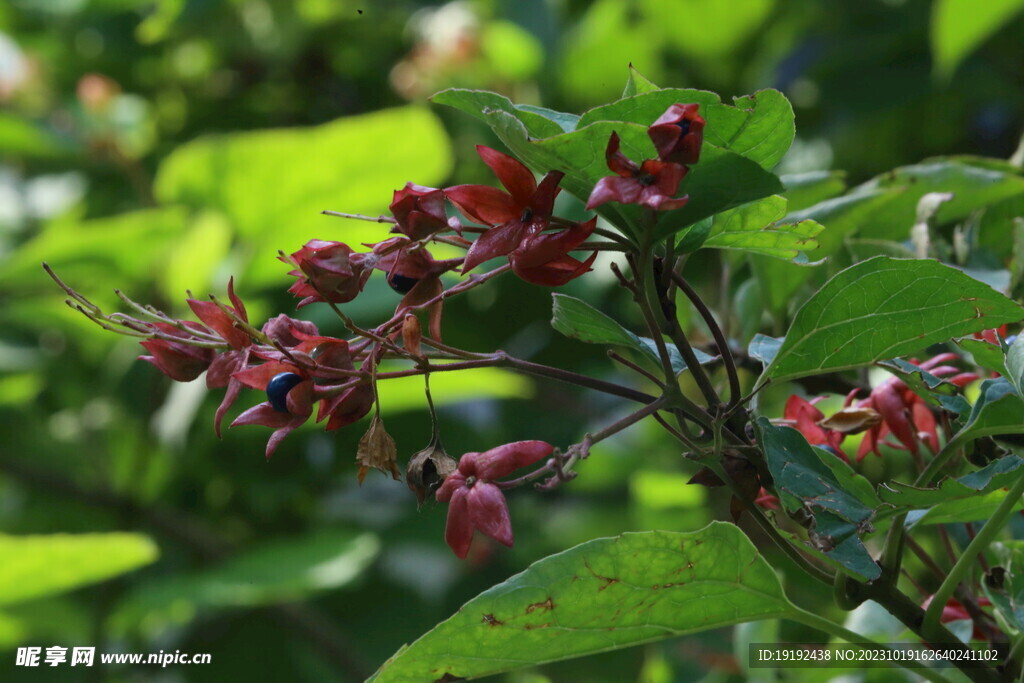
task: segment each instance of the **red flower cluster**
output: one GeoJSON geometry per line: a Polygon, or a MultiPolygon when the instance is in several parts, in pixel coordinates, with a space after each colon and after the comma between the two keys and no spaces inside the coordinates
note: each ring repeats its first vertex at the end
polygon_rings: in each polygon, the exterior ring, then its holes
{"type": "Polygon", "coordinates": [[[228,289],[232,307],[212,301],[188,300],[189,305],[202,322],[185,321],[144,323],[161,336],[140,342],[153,356],[141,356],[176,381],[192,381],[205,371],[208,388],[228,388],[215,416],[215,430],[220,437],[222,419],[238,397],[243,386],[267,392],[268,400],[243,412],[231,425],[260,424],[274,429],[265,452],[269,459],[283,437],[309,419],[314,403],[319,402],[318,422],[327,419],[327,430],[336,429],[358,420],[372,409],[374,395],[369,383],[369,366],[363,374],[355,371],[347,341],[319,335],[314,323],[294,319],[282,314],[267,322],[260,331],[248,328],[248,318],[244,305],[234,292],[232,280],[228,289]],[[255,335],[277,346],[254,343],[255,335]]]}
{"type": "MultiPolygon", "coordinates": [[[[783,418],[801,432],[810,444],[826,447],[849,463],[849,458],[840,447],[847,434],[866,432],[857,451],[857,462],[861,461],[870,452],[880,455],[878,448],[883,442],[888,446],[918,454],[920,442],[924,442],[933,453],[940,449],[935,416],[924,400],[908,387],[906,383],[894,376],[887,379],[873,389],[868,397],[854,404],[857,389],[847,396],[843,409],[828,418],[814,406],[822,397],[808,401],[796,395],[788,397],[783,418]],[[883,441],[891,433],[897,441],[883,441]]],[[[942,353],[920,364],[912,358],[911,364],[938,377],[944,377],[954,385],[962,387],[979,378],[977,374],[963,371],[947,363],[959,357],[953,353],[942,353]]]]}
{"type": "MultiPolygon", "coordinates": [[[[939,451],[939,441],[935,416],[924,400],[908,387],[906,383],[894,376],[887,379],[872,390],[868,398],[857,403],[857,407],[870,407],[880,414],[882,420],[867,431],[858,449],[857,460],[862,460],[870,451],[880,456],[878,447],[890,432],[899,442],[885,441],[887,446],[917,454],[919,441],[925,443],[933,453],[939,451]]],[[[910,363],[938,377],[944,377],[954,385],[962,387],[979,378],[977,374],[970,372],[963,372],[957,367],[943,364],[958,358],[955,353],[942,353],[920,364],[913,358],[910,363]]]]}
{"type": "Polygon", "coordinates": [[[514,158],[484,146],[478,146],[476,150],[509,192],[482,185],[463,185],[447,188],[444,193],[462,212],[474,220],[491,227],[476,240],[468,250],[462,272],[467,273],[485,261],[507,255],[514,272],[527,282],[547,286],[559,286],[589,271],[597,252],[583,263],[568,255],[570,251],[580,246],[595,229],[596,219],[582,223],[573,223],[558,233],[550,234],[543,232],[550,227],[554,202],[560,190],[558,185],[564,174],[558,171],[550,171],[538,184],[529,169],[514,158]]]}
{"type": "Polygon", "coordinates": [[[674,198],[680,183],[689,170],[688,165],[698,162],[703,137],[704,119],[698,115],[698,104],[674,104],[648,128],[648,133],[658,153],[658,159],[646,159],[639,165],[621,153],[619,136],[614,131],[610,136],[605,155],[608,168],[617,175],[601,178],[591,193],[586,206],[589,211],[610,201],[630,204],[639,204],[655,210],[671,210],[680,208],[688,202],[688,196],[674,198]]]}
{"type": "Polygon", "coordinates": [[[517,469],[533,464],[552,453],[553,446],[543,441],[521,441],[503,445],[481,453],[467,453],[461,457],[457,470],[448,476],[436,494],[437,501],[449,503],[446,532],[446,541],[458,557],[465,559],[469,551],[475,529],[507,546],[513,545],[513,534],[506,501],[500,488],[494,483],[496,479],[507,476],[517,469]]]}

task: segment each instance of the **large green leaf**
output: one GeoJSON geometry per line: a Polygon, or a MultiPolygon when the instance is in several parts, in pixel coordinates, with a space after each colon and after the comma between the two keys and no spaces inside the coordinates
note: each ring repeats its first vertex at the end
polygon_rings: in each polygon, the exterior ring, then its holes
{"type": "Polygon", "coordinates": [[[1009,376],[1006,367],[1007,356],[999,346],[980,339],[968,338],[955,340],[958,346],[970,353],[976,365],[1004,376],[1009,376]]]}
{"type": "Polygon", "coordinates": [[[784,616],[794,609],[784,595],[777,576],[743,533],[736,526],[716,521],[704,529],[689,533],[650,531],[594,540],[536,562],[524,571],[482,593],[414,643],[401,649],[370,679],[378,683],[473,678],[552,661],[577,657],[743,622],[784,616]]]}
{"type": "Polygon", "coordinates": [[[706,247],[739,250],[766,255],[785,260],[792,260],[802,251],[809,251],[818,246],[815,237],[824,227],[811,219],[795,223],[781,222],[786,213],[787,201],[783,196],[774,195],[716,215],[709,235],[702,245],[706,247]]]}
{"type": "Polygon", "coordinates": [[[936,487],[924,489],[894,481],[888,483],[878,489],[881,499],[898,507],[922,509],[934,506],[954,499],[972,497],[988,493],[1009,486],[1021,475],[1020,469],[1024,461],[1016,456],[1008,456],[993,462],[981,469],[958,478],[945,478],[936,487]]]}
{"type": "MultiPolygon", "coordinates": [[[[660,367],[657,345],[653,339],[638,336],[623,327],[613,319],[581,300],[567,295],[555,293],[553,297],[553,308],[552,327],[566,336],[588,343],[605,344],[625,347],[637,351],[655,367],[660,367]]],[[[679,352],[672,344],[667,344],[673,368],[677,374],[687,369],[685,362],[679,352]]],[[[697,349],[693,351],[700,364],[706,364],[718,358],[697,349]]]]}
{"type": "Polygon", "coordinates": [[[716,146],[739,154],[756,162],[768,171],[775,166],[789,148],[795,135],[793,110],[787,99],[777,90],[763,90],[753,94],[735,99],[735,106],[721,104],[718,94],[701,90],[665,88],[641,93],[590,109],[580,117],[578,127],[582,128],[598,121],[623,121],[649,126],[674,103],[700,104],[700,113],[707,122],[703,140],[716,146]]]}
{"type": "MultiPolygon", "coordinates": [[[[915,510],[908,514],[907,519],[908,525],[928,525],[973,522],[982,521],[990,518],[1007,496],[1007,490],[995,490],[988,493],[970,497],[959,498],[944,502],[924,510],[915,510]]],[[[1015,505],[1014,510],[1024,510],[1024,499],[1019,499],[1015,505]]]]}
{"type": "Polygon", "coordinates": [[[855,473],[848,467],[844,469],[827,465],[822,457],[838,460],[834,455],[811,447],[799,432],[789,427],[775,427],[766,419],[762,418],[757,422],[767,458],[768,467],[784,507],[790,512],[812,513],[815,522],[809,533],[815,549],[829,559],[863,578],[872,579],[880,575],[880,570],[868,553],[858,536],[869,529],[875,510],[861,498],[874,502],[863,486],[863,482],[855,482],[855,473]]]}
{"type": "Polygon", "coordinates": [[[1004,377],[982,381],[979,395],[965,424],[950,440],[961,446],[981,437],[1003,434],[1024,434],[1024,402],[1016,392],[1012,384],[1004,377]]]}
{"type": "Polygon", "coordinates": [[[777,491],[781,494],[782,501],[789,510],[805,509],[809,511],[828,510],[848,521],[858,524],[866,523],[873,515],[873,509],[867,506],[853,493],[846,490],[833,469],[825,464],[818,453],[824,453],[835,460],[835,455],[811,447],[798,431],[789,427],[776,427],[764,418],[760,418],[759,425],[768,465],[777,491]]]}
{"type": "Polygon", "coordinates": [[[910,353],[941,341],[1024,319],[1024,309],[998,292],[955,269],[932,260],[896,259],[881,256],[854,265],[833,277],[799,310],[776,357],[764,374],[768,378],[779,380],[850,368],[910,353]]]}
{"type": "Polygon", "coordinates": [[[494,111],[503,111],[512,115],[523,123],[532,137],[546,137],[575,129],[580,116],[528,105],[516,105],[507,97],[488,91],[452,88],[440,92],[429,98],[432,102],[453,107],[484,122],[489,124],[487,113],[494,111]]]}
{"type": "MultiPolygon", "coordinates": [[[[484,115],[495,132],[510,150],[535,172],[542,173],[558,169],[566,174],[561,184],[569,192],[586,202],[597,180],[612,174],[607,165],[605,153],[612,132],[619,134],[622,153],[638,162],[655,156],[655,150],[647,134],[647,126],[630,122],[596,121],[580,127],[572,132],[536,139],[518,116],[502,110],[489,110],[484,115]]],[[[781,191],[782,187],[779,179],[749,159],[705,142],[700,162],[693,166],[681,184],[677,195],[690,195],[690,201],[680,210],[662,212],[655,235],[660,238],[680,231],[708,216],[781,191]]],[[[638,206],[609,203],[599,208],[598,212],[633,238],[643,239],[638,206]]]]}
{"type": "Polygon", "coordinates": [[[169,254],[184,235],[189,221],[188,211],[181,207],[173,206],[132,211],[112,216],[79,221],[68,217],[48,223],[40,233],[11,254],[5,262],[0,255],[0,286],[15,288],[23,286],[37,288],[41,262],[46,261],[69,283],[88,283],[93,287],[104,285],[124,287],[132,282],[149,281],[164,268],[169,254]]]}
{"type": "Polygon", "coordinates": [[[55,594],[108,579],[146,565],[156,560],[158,553],[156,545],[146,536],[130,533],[93,533],[76,535],[0,536],[0,606],[55,594]]]}
{"type": "Polygon", "coordinates": [[[915,222],[918,202],[925,194],[935,192],[948,192],[954,195],[952,199],[943,203],[936,213],[936,221],[941,224],[965,218],[977,209],[1024,193],[1024,178],[1013,170],[985,166],[962,159],[940,159],[919,164],[898,168],[881,175],[854,189],[853,194],[880,190],[896,190],[897,196],[871,215],[858,230],[861,237],[874,237],[902,241],[909,236],[910,228],[915,222]]]}
{"type": "Polygon", "coordinates": [[[786,189],[783,194],[789,202],[789,211],[796,211],[808,208],[818,203],[842,194],[846,187],[845,178],[845,173],[838,171],[812,171],[803,173],[783,175],[779,177],[786,189]]]}
{"type": "Polygon", "coordinates": [[[0,150],[7,156],[19,158],[57,158],[70,156],[78,151],[73,145],[32,122],[12,113],[0,111],[0,150]]]}
{"type": "MultiPolygon", "coordinates": [[[[436,185],[448,176],[453,162],[448,136],[437,117],[424,107],[408,106],[335,120],[315,127],[278,129],[203,136],[176,149],[159,166],[154,189],[159,200],[218,210],[229,218],[235,230],[249,239],[269,240],[268,247],[293,251],[311,238],[326,236],[351,244],[381,241],[387,229],[379,224],[321,216],[324,209],[373,214],[386,210],[394,191],[410,181],[423,185],[436,185]],[[417,141],[410,145],[396,143],[400,139],[417,141]]],[[[245,281],[264,283],[280,281],[286,270],[269,257],[254,264],[245,281]]]]}
{"type": "MultiPolygon", "coordinates": [[[[840,250],[846,238],[857,230],[874,212],[895,199],[897,192],[892,190],[874,190],[851,193],[825,200],[805,209],[795,211],[786,216],[785,222],[799,222],[805,220],[812,220],[825,226],[824,230],[815,237],[819,247],[807,253],[811,262],[826,259],[840,250]]],[[[786,311],[798,289],[819,272],[808,267],[752,254],[750,261],[757,278],[762,298],[768,310],[778,315],[786,311]]]]}
{"type": "Polygon", "coordinates": [[[248,551],[209,569],[154,578],[139,584],[126,599],[118,613],[118,623],[129,623],[143,617],[173,620],[176,615],[193,615],[197,609],[257,606],[299,600],[317,592],[341,588],[358,579],[378,555],[380,543],[373,534],[337,531],[274,542],[248,551]]]}
{"type": "Polygon", "coordinates": [[[937,0],[933,5],[931,29],[932,53],[936,72],[945,77],[951,76],[963,59],[1003,25],[1013,19],[1014,15],[1024,10],[1024,0],[987,0],[983,3],[972,0],[937,0]]]}

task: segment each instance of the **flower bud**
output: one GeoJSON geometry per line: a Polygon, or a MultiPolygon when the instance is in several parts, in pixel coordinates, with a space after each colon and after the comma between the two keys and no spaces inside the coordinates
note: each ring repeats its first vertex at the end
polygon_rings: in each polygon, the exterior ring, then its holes
{"type": "Polygon", "coordinates": [[[421,326],[417,316],[410,314],[405,317],[402,328],[403,342],[406,350],[415,356],[422,356],[421,342],[422,334],[421,326]]]}

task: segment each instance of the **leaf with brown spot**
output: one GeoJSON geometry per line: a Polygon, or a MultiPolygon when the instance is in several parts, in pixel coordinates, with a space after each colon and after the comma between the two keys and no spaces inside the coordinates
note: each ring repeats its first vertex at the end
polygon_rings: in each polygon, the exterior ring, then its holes
{"type": "Polygon", "coordinates": [[[438,671],[473,679],[516,669],[630,646],[750,621],[785,617],[797,610],[785,597],[776,574],[741,530],[730,524],[716,522],[701,530],[689,533],[650,531],[594,540],[536,562],[524,571],[474,597],[461,611],[394,655],[370,680],[377,683],[434,680],[438,671]],[[678,582],[678,568],[687,567],[686,582],[678,582]],[[503,625],[499,628],[481,615],[487,615],[503,625]]]}

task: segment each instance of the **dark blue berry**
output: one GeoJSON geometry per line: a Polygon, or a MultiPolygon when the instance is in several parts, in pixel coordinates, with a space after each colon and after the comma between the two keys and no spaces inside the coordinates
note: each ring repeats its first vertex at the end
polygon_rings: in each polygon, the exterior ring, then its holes
{"type": "Polygon", "coordinates": [[[1005,342],[1007,346],[1012,345],[1016,340],[1018,335],[1011,335],[1005,339],[1005,342]]]}
{"type": "Polygon", "coordinates": [[[294,387],[303,381],[302,377],[295,373],[287,372],[276,374],[268,383],[266,389],[268,400],[274,410],[285,413],[289,412],[287,406],[287,395],[294,387]]]}
{"type": "Polygon", "coordinates": [[[681,131],[680,137],[684,137],[689,133],[691,122],[689,119],[685,119],[677,124],[681,131]]]}
{"type": "Polygon", "coordinates": [[[401,275],[396,273],[389,276],[388,283],[393,290],[401,294],[407,294],[419,281],[420,279],[401,275]]]}

